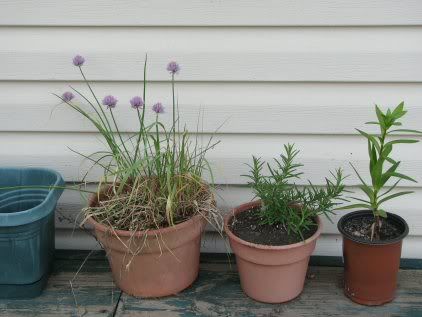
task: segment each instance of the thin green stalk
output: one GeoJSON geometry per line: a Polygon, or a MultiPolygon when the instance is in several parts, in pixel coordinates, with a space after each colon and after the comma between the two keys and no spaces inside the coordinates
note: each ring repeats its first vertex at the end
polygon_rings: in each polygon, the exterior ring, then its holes
{"type": "Polygon", "coordinates": [[[112,131],[111,126],[105,112],[104,111],[92,88],[84,73],[81,66],[78,66],[79,69],[84,80],[88,87],[90,91],[97,103],[101,111],[104,116],[106,122],[111,133],[112,131]]]}
{"type": "Polygon", "coordinates": [[[122,146],[124,147],[125,153],[129,162],[130,163],[132,164],[133,163],[132,159],[130,155],[130,153],[127,149],[124,141],[123,140],[117,124],[113,113],[112,108],[110,108],[110,113],[115,126],[116,130],[121,142],[122,142],[122,146]]]}
{"type": "MultiPolygon", "coordinates": [[[[172,73],[172,90],[173,108],[173,165],[175,165],[176,146],[176,111],[175,106],[176,108],[175,99],[175,88],[174,73],[172,73]]],[[[173,167],[173,175],[175,175],[175,172],[173,167]]]]}
{"type": "Polygon", "coordinates": [[[145,144],[145,130],[144,126],[145,112],[146,104],[147,106],[146,99],[146,81],[147,61],[147,56],[146,54],[144,63],[143,80],[143,97],[144,105],[142,110],[142,114],[140,117],[140,113],[138,108],[137,111],[140,126],[139,129],[139,134],[137,142],[135,151],[134,162],[136,162],[138,156],[141,139],[143,139],[145,144]]]}

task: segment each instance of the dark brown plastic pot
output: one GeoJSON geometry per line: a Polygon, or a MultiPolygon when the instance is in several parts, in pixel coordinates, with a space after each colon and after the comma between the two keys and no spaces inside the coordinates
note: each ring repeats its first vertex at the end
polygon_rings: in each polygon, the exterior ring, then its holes
{"type": "Polygon", "coordinates": [[[408,234],[408,226],[404,219],[394,214],[388,213],[387,221],[393,223],[401,229],[401,235],[394,239],[385,241],[369,242],[362,241],[344,231],[344,225],[352,219],[364,217],[372,214],[372,212],[366,210],[353,212],[343,216],[338,223],[338,228],[343,236],[344,283],[344,289],[345,295],[355,302],[360,304],[372,306],[384,304],[394,300],[397,283],[397,277],[400,264],[402,241],[408,234]]]}

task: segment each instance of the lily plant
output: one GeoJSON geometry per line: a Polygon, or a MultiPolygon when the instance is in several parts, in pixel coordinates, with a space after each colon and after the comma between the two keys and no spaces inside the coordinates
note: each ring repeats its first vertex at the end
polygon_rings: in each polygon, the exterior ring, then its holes
{"type": "Polygon", "coordinates": [[[392,158],[393,147],[398,144],[410,144],[419,142],[419,140],[408,138],[399,137],[399,135],[407,134],[409,135],[422,134],[422,131],[399,128],[403,123],[399,121],[404,117],[407,112],[404,108],[404,103],[402,102],[392,110],[388,109],[384,113],[376,104],[375,109],[377,121],[372,121],[365,123],[371,125],[375,125],[379,127],[379,133],[370,133],[357,129],[358,132],[367,139],[369,160],[369,169],[371,180],[370,184],[366,183],[363,178],[352,163],[350,163],[361,183],[359,186],[368,199],[363,199],[355,197],[348,197],[358,202],[354,204],[348,205],[337,209],[345,209],[364,208],[372,211],[374,217],[374,221],[371,227],[371,240],[375,238],[379,239],[383,219],[387,218],[387,213],[382,205],[386,202],[397,197],[413,193],[413,191],[400,191],[392,193],[393,191],[402,180],[417,182],[415,179],[399,172],[401,162],[392,158]],[[388,187],[387,182],[394,181],[392,185],[388,187]]]}

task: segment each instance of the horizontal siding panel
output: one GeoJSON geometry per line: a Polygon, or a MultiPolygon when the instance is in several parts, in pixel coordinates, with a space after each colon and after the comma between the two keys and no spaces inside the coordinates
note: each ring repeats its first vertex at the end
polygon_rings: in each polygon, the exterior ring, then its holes
{"type": "MultiPolygon", "coordinates": [[[[195,132],[198,125],[198,120],[203,122],[200,127],[200,132],[272,134],[341,134],[346,135],[357,134],[355,128],[363,128],[368,131],[377,132],[376,127],[363,125],[367,120],[374,119],[374,105],[360,106],[304,106],[292,104],[288,105],[239,105],[235,106],[210,104],[206,106],[190,105],[180,105],[181,117],[181,123],[186,124],[187,130],[195,132]]],[[[0,107],[0,131],[28,131],[63,132],[95,132],[95,127],[86,119],[65,105],[60,108],[49,107],[39,108],[35,105],[27,104],[18,108],[6,107],[0,107]]],[[[139,128],[139,123],[134,111],[126,105],[127,109],[116,109],[114,113],[121,132],[134,132],[139,128]]],[[[418,106],[406,106],[412,115],[405,119],[409,128],[419,128],[422,116],[422,108],[418,106]]],[[[167,127],[171,126],[171,106],[166,105],[168,114],[163,114],[161,120],[167,127]]],[[[148,108],[146,123],[153,123],[154,117],[148,108]]]]}
{"type": "MultiPolygon", "coordinates": [[[[397,105],[401,100],[405,101],[410,114],[404,121],[408,128],[419,128],[422,117],[422,93],[422,84],[376,84],[326,83],[322,84],[300,83],[243,84],[239,83],[180,83],[177,87],[177,93],[180,104],[181,119],[190,131],[196,131],[199,117],[203,117],[202,132],[236,133],[271,134],[356,134],[355,128],[363,128],[376,131],[374,126],[363,126],[365,122],[375,117],[373,104],[378,103],[384,107],[397,105]]],[[[69,88],[66,83],[42,82],[0,82],[0,131],[11,131],[78,132],[94,132],[92,125],[66,105],[57,106],[59,101],[52,93],[60,94],[69,88]]],[[[134,95],[139,94],[142,87],[139,83],[123,83],[119,82],[101,83],[95,82],[93,86],[99,97],[109,94],[116,95],[119,100],[118,106],[114,111],[121,131],[132,132],[138,128],[137,118],[129,105],[129,99],[134,95]]],[[[147,91],[148,113],[151,114],[150,105],[159,100],[167,107],[167,113],[160,118],[169,125],[171,118],[171,96],[169,83],[152,83],[147,91]]],[[[85,86],[77,82],[74,86],[90,96],[85,86]]],[[[149,120],[154,118],[149,114],[149,120]]]]}
{"type": "MultiPolygon", "coordinates": [[[[399,197],[384,204],[385,210],[401,215],[409,224],[410,235],[422,236],[422,219],[420,216],[420,210],[418,202],[422,200],[422,188],[406,188],[406,190],[415,190],[413,194],[399,197]]],[[[87,199],[85,194],[81,195],[79,192],[66,190],[59,202],[56,214],[56,227],[62,229],[78,229],[77,225],[82,219],[81,208],[85,206],[87,199]]],[[[219,186],[216,192],[217,205],[222,214],[225,215],[233,208],[243,203],[249,202],[254,199],[254,195],[251,189],[245,186],[219,186]]],[[[338,211],[336,215],[331,216],[332,222],[322,216],[323,228],[323,232],[327,234],[338,234],[337,222],[346,211],[338,211]]],[[[364,198],[358,187],[348,187],[348,190],[354,192],[356,197],[364,198]]],[[[97,186],[93,185],[88,188],[95,190],[97,186]]],[[[210,225],[208,227],[209,232],[214,230],[210,225]]],[[[398,192],[395,189],[392,193],[398,192]]]]}
{"type": "MultiPolygon", "coordinates": [[[[298,83],[286,82],[282,83],[266,82],[177,82],[176,87],[179,104],[196,105],[201,106],[206,109],[210,105],[232,107],[239,107],[243,105],[254,105],[258,108],[263,105],[285,105],[292,104],[300,106],[332,106],[332,107],[353,105],[370,107],[376,103],[385,106],[393,106],[404,100],[406,104],[416,106],[422,104],[422,83],[298,83]]],[[[52,95],[53,92],[60,94],[64,91],[69,89],[69,84],[89,95],[86,86],[82,82],[29,81],[0,81],[0,109],[7,108],[18,108],[17,114],[22,115],[28,112],[50,111],[57,102],[56,97],[52,95]],[[29,106],[25,111],[19,109],[25,105],[29,106]]],[[[132,96],[140,93],[143,85],[139,82],[91,82],[99,98],[111,93],[119,98],[118,109],[128,107],[129,100],[132,96]]],[[[151,103],[160,100],[166,105],[171,104],[170,84],[166,82],[148,82],[147,102],[151,103]]],[[[61,119],[58,114],[54,119],[61,119]]]]}
{"type": "MultiPolygon", "coordinates": [[[[213,52],[209,51],[195,52],[188,50],[181,51],[155,52],[149,51],[149,79],[161,81],[169,78],[164,68],[168,61],[175,59],[184,67],[178,79],[182,81],[260,81],[277,82],[290,81],[359,82],[422,82],[422,69],[420,59],[422,49],[416,51],[394,52],[379,51],[339,52],[325,51],[314,52],[306,51],[290,52],[286,51],[278,52],[261,52],[239,51],[213,52]]],[[[65,52],[14,50],[9,48],[0,52],[0,80],[56,80],[67,81],[80,79],[80,74],[69,62],[75,51],[65,52]]],[[[87,69],[88,76],[91,80],[124,81],[142,80],[141,62],[138,71],[133,71],[137,61],[141,61],[146,51],[133,51],[111,48],[101,51],[88,51],[84,54],[92,61],[87,69]]]]}
{"type": "Polygon", "coordinates": [[[416,0],[406,0],[402,1],[386,0],[365,1],[361,0],[348,1],[334,0],[290,0],[276,1],[272,0],[256,1],[252,0],[240,1],[202,1],[186,0],[182,1],[160,0],[125,1],[75,0],[67,1],[65,7],[62,3],[52,0],[3,0],[1,4],[0,17],[1,25],[40,25],[53,26],[57,25],[116,26],[225,26],[241,26],[245,25],[266,26],[316,25],[320,26],[347,25],[420,25],[422,21],[422,8],[420,2],[416,0]]]}
{"type": "MultiPolygon", "coordinates": [[[[70,249],[91,250],[100,249],[100,247],[94,238],[85,232],[68,230],[56,230],[56,249],[70,249]]],[[[340,235],[323,234],[319,238],[313,255],[330,256],[342,256],[342,239],[340,235]]],[[[203,242],[201,245],[201,252],[214,253],[226,253],[231,251],[227,242],[216,233],[207,232],[203,237],[203,242]]],[[[402,258],[412,258],[421,259],[422,257],[420,250],[420,246],[422,242],[422,237],[416,236],[410,236],[403,240],[402,253],[401,252],[402,258]]]]}
{"type": "MultiPolygon", "coordinates": [[[[316,184],[323,184],[328,171],[340,167],[345,168],[347,174],[352,174],[346,181],[349,185],[357,184],[358,180],[354,175],[348,163],[350,161],[361,171],[363,176],[367,177],[367,167],[368,163],[366,142],[361,137],[313,136],[268,136],[264,137],[244,134],[245,135],[217,135],[221,142],[215,149],[209,152],[208,158],[214,170],[215,181],[219,184],[244,184],[246,179],[240,176],[250,170],[244,163],[250,163],[252,154],[262,157],[267,160],[279,155],[284,143],[295,143],[301,151],[299,160],[305,165],[303,169],[309,179],[316,184]]],[[[7,166],[17,165],[26,166],[39,166],[55,168],[62,173],[67,181],[79,181],[84,172],[90,165],[82,162],[82,158],[68,149],[69,147],[85,154],[90,154],[104,148],[95,134],[54,134],[35,133],[31,134],[19,133],[0,133],[0,140],[3,148],[0,157],[0,165],[7,166]]],[[[395,159],[403,161],[402,172],[413,176],[421,183],[415,184],[404,181],[402,185],[422,186],[422,156],[414,153],[422,153],[422,143],[411,146],[398,146],[402,151],[396,151],[395,159]]],[[[88,181],[97,181],[101,175],[101,171],[95,169],[89,176],[88,181]]]]}
{"type": "MultiPolygon", "coordinates": [[[[36,155],[27,155],[21,157],[6,154],[1,156],[0,163],[3,166],[16,166],[49,167],[59,171],[70,181],[79,181],[87,168],[86,166],[80,166],[80,160],[72,156],[48,155],[50,156],[36,155]]],[[[213,175],[216,183],[221,184],[245,184],[245,178],[240,176],[249,170],[244,164],[251,161],[243,157],[237,158],[233,157],[229,158],[225,157],[209,157],[208,159],[213,169],[213,175]]],[[[324,175],[329,175],[329,170],[333,170],[338,167],[343,167],[350,170],[346,159],[332,159],[330,160],[318,158],[316,159],[308,158],[300,161],[305,165],[303,171],[307,173],[307,178],[316,184],[322,184],[324,175]]],[[[402,172],[420,179],[420,175],[422,175],[422,161],[419,159],[407,159],[405,165],[403,162],[402,172]]],[[[366,160],[351,160],[355,167],[361,171],[366,171],[368,163],[366,160]]],[[[88,176],[87,181],[97,181],[102,174],[95,170],[88,176]]],[[[346,180],[346,184],[352,185],[358,183],[358,179],[353,175],[346,180]]],[[[422,187],[421,183],[413,185],[416,187],[422,187]]],[[[402,181],[407,186],[411,184],[407,181],[402,181]]],[[[367,176],[367,172],[362,172],[362,176],[367,176]]],[[[306,180],[297,182],[302,185],[306,180]]],[[[210,176],[205,176],[206,179],[210,180],[210,176]]],[[[264,158],[270,160],[270,156],[264,158]]]]}
{"type": "MultiPolygon", "coordinates": [[[[322,235],[317,242],[316,248],[313,255],[332,256],[342,256],[342,237],[339,235],[322,235]]],[[[401,256],[403,258],[415,258],[420,259],[422,258],[422,254],[420,251],[420,245],[422,241],[422,237],[416,236],[407,236],[403,241],[401,256]]]]}
{"type": "Polygon", "coordinates": [[[182,70],[177,79],[184,81],[253,81],[278,82],[282,81],[375,82],[422,82],[422,67],[419,58],[422,52],[422,27],[404,28],[342,28],[338,29],[314,28],[260,29],[252,28],[242,29],[236,28],[200,29],[184,28],[167,31],[161,28],[143,29],[96,28],[92,29],[80,28],[0,28],[0,40],[5,44],[0,51],[1,80],[80,80],[80,74],[71,64],[71,59],[77,52],[87,57],[86,70],[91,80],[133,81],[142,79],[142,64],[145,54],[149,52],[149,79],[161,81],[170,79],[164,67],[168,61],[175,59],[181,64],[182,70]]]}
{"type": "MultiPolygon", "coordinates": [[[[191,52],[240,52],[244,51],[253,52],[346,52],[409,52],[422,49],[420,38],[422,33],[422,26],[410,27],[347,27],[325,28],[318,27],[260,28],[253,27],[239,28],[193,28],[189,27],[177,28],[164,28],[157,27],[147,28],[125,27],[98,27],[94,28],[78,27],[14,27],[0,28],[0,36],[5,45],[2,49],[24,50],[28,52],[47,51],[59,52],[80,53],[86,54],[88,64],[92,64],[95,60],[87,53],[106,50],[138,52],[182,52],[187,50],[191,52]]],[[[144,59],[144,55],[140,55],[133,62],[144,59]]],[[[115,61],[111,59],[103,67],[115,61]]]]}

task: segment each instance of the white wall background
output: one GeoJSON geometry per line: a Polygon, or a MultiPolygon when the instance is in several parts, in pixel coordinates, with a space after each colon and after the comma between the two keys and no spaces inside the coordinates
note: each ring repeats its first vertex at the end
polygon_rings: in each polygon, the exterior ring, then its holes
{"type": "MultiPolygon", "coordinates": [[[[80,157],[70,151],[68,146],[88,154],[101,147],[93,128],[75,113],[63,107],[53,109],[57,102],[52,92],[61,93],[70,84],[81,88],[79,72],[70,62],[75,53],[84,55],[87,60],[85,69],[99,95],[110,93],[118,96],[120,102],[117,115],[125,131],[133,131],[136,122],[127,101],[141,90],[142,64],[145,53],[149,53],[149,101],[161,100],[168,104],[171,98],[166,63],[174,59],[181,64],[178,93],[183,118],[193,130],[199,111],[204,113],[204,132],[211,132],[227,119],[218,136],[222,143],[208,156],[215,168],[216,180],[221,185],[219,205],[223,212],[253,197],[244,184],[246,180],[238,175],[246,172],[252,153],[268,159],[279,154],[285,142],[295,142],[299,148],[308,178],[319,185],[330,170],[342,165],[351,174],[348,162],[352,160],[362,171],[367,169],[366,143],[353,129],[373,118],[373,105],[394,106],[404,99],[410,114],[406,123],[409,128],[422,128],[422,0],[348,0],[262,0],[258,1],[130,0],[126,1],[72,0],[65,2],[53,0],[1,0],[0,5],[0,165],[5,166],[44,166],[56,169],[70,182],[79,180],[83,170],[80,157]]],[[[387,205],[388,210],[402,215],[410,224],[410,235],[404,242],[403,257],[422,258],[422,143],[396,149],[396,157],[403,161],[402,171],[419,179],[419,184],[402,182],[402,187],[416,191],[413,195],[399,198],[387,205]]],[[[57,248],[91,248],[95,244],[90,237],[59,216],[57,220],[57,248]]],[[[335,225],[325,221],[324,236],[319,240],[316,255],[341,255],[341,241],[335,225]]],[[[73,218],[84,203],[78,193],[68,191],[64,193],[59,206],[59,214],[73,218]]],[[[215,234],[208,232],[204,252],[225,252],[224,242],[215,234]]],[[[352,176],[346,181],[350,187],[357,184],[357,178],[352,176]]]]}

